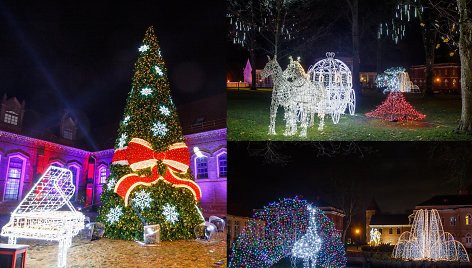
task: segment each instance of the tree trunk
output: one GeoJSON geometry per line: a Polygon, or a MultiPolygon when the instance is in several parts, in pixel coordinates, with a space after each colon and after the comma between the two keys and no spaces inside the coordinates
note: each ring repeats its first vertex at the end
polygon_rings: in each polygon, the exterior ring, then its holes
{"type": "MultiPolygon", "coordinates": [[[[361,91],[360,84],[359,80],[360,80],[360,62],[359,39],[359,26],[358,15],[359,7],[358,9],[359,4],[359,0],[353,0],[352,5],[352,41],[353,45],[352,49],[353,57],[353,68],[352,72],[353,84],[353,88],[355,91],[357,97],[361,96],[362,92],[361,91]]],[[[357,103],[358,102],[359,98],[356,98],[357,103]]]]}
{"type": "Polygon", "coordinates": [[[468,9],[472,7],[467,7],[467,0],[457,0],[460,17],[460,28],[459,51],[461,63],[461,84],[462,106],[461,119],[456,131],[463,133],[472,134],[472,40],[472,22],[469,21],[468,9]]]}
{"type": "Polygon", "coordinates": [[[251,86],[251,90],[257,90],[257,82],[256,71],[255,56],[255,52],[254,48],[250,48],[252,49],[249,49],[250,55],[250,63],[252,68],[251,72],[252,80],[251,86]]]}
{"type": "Polygon", "coordinates": [[[432,21],[430,16],[429,11],[426,10],[423,17],[424,28],[422,32],[424,47],[426,64],[425,65],[425,78],[426,80],[425,97],[433,97],[434,93],[433,92],[433,84],[434,78],[433,67],[435,59],[436,36],[436,32],[434,26],[432,25],[433,21],[432,21]]]}
{"type": "Polygon", "coordinates": [[[382,53],[383,45],[382,43],[383,39],[381,38],[377,38],[377,44],[376,61],[376,70],[377,74],[379,74],[383,72],[382,63],[382,53]]]}

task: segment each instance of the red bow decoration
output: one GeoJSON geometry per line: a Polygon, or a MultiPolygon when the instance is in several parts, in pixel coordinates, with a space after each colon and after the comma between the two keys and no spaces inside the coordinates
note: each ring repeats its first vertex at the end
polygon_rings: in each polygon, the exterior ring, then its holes
{"type": "Polygon", "coordinates": [[[186,172],[189,166],[190,155],[187,146],[183,143],[176,143],[171,145],[167,151],[161,152],[155,152],[152,148],[151,144],[144,140],[137,138],[133,138],[128,144],[127,148],[116,150],[113,156],[112,163],[115,164],[129,165],[132,170],[134,171],[146,168],[151,168],[152,173],[151,177],[142,176],[132,173],[121,177],[115,185],[114,192],[123,198],[126,206],[128,205],[128,199],[129,195],[134,188],[139,185],[144,185],[149,186],[161,179],[172,184],[176,187],[182,187],[190,190],[193,194],[197,202],[201,197],[201,191],[198,185],[194,181],[179,178],[176,174],[186,172]],[[167,167],[165,175],[160,175],[156,165],[158,160],[162,161],[167,167]]]}

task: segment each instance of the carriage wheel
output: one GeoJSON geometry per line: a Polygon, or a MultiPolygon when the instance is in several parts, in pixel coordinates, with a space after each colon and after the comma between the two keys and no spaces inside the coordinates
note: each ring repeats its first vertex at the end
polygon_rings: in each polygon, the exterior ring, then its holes
{"type": "Polygon", "coordinates": [[[355,114],[356,102],[356,98],[354,89],[351,89],[349,95],[350,95],[349,102],[348,106],[350,115],[354,115],[355,114]]]}
{"type": "Polygon", "coordinates": [[[333,111],[331,115],[332,120],[334,124],[338,124],[340,119],[340,115],[339,111],[333,111]]]}

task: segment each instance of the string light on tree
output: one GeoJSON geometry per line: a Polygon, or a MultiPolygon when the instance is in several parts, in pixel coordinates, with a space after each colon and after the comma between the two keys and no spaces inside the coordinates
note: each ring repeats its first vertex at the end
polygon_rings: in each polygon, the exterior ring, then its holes
{"type": "Polygon", "coordinates": [[[139,209],[143,210],[146,208],[151,208],[151,203],[153,200],[150,195],[150,193],[143,190],[142,190],[135,193],[135,196],[132,201],[134,206],[139,208],[139,209]]]}
{"type": "Polygon", "coordinates": [[[171,223],[172,224],[176,224],[174,223],[178,221],[179,214],[176,210],[176,207],[171,205],[167,203],[167,204],[164,205],[163,210],[163,214],[165,217],[166,221],[171,223]]]}
{"type": "Polygon", "coordinates": [[[117,206],[113,208],[112,208],[107,215],[107,219],[106,219],[108,223],[113,224],[119,221],[120,218],[123,214],[122,208],[121,206],[117,206]]]}
{"type": "Polygon", "coordinates": [[[160,225],[161,241],[172,240],[193,239],[193,228],[204,221],[198,203],[201,198],[202,193],[189,168],[190,162],[190,154],[185,143],[177,113],[171,97],[171,91],[164,60],[161,56],[159,46],[153,27],[149,27],[142,42],[143,46],[140,50],[135,65],[131,88],[138,91],[128,95],[123,117],[125,122],[119,125],[117,143],[110,168],[109,183],[111,178],[117,181],[105,187],[100,197],[101,204],[97,221],[105,223],[105,236],[114,239],[137,240],[142,239],[143,233],[143,222],[156,224],[160,225]],[[172,204],[171,216],[184,224],[169,224],[161,211],[166,204],[172,204]],[[121,209],[122,215],[118,223],[111,224],[107,217],[111,210],[115,211],[118,205],[121,209]],[[128,209],[130,205],[137,209],[128,209]]]}
{"type": "Polygon", "coordinates": [[[167,125],[164,123],[157,121],[159,122],[154,123],[154,124],[151,130],[152,130],[154,136],[165,136],[168,131],[167,125]]]}
{"type": "Polygon", "coordinates": [[[146,88],[142,88],[141,91],[140,91],[143,96],[148,96],[152,94],[152,89],[148,87],[144,87],[146,88]]]}

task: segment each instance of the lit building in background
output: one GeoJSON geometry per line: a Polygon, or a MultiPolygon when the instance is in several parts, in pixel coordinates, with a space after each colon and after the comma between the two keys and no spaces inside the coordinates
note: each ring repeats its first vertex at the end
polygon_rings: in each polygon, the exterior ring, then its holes
{"type": "MultiPolygon", "coordinates": [[[[461,91],[460,78],[461,80],[461,65],[454,63],[443,63],[439,64],[433,64],[433,91],[436,93],[460,93],[461,91]]],[[[426,69],[425,65],[419,65],[417,66],[412,66],[410,69],[410,78],[413,83],[419,86],[419,87],[424,92],[426,85],[426,81],[425,76],[426,69]]]]}
{"type": "MultiPolygon", "coordinates": [[[[25,102],[20,103],[16,98],[8,98],[4,96],[1,103],[0,124],[0,213],[12,212],[49,165],[68,168],[72,171],[76,191],[71,201],[80,206],[95,206],[100,205],[100,196],[110,171],[110,165],[114,149],[108,149],[97,151],[82,149],[78,141],[78,123],[69,113],[65,112],[60,121],[59,126],[55,132],[39,134],[24,128],[25,122],[25,102]]],[[[214,215],[222,217],[226,217],[226,183],[227,179],[226,126],[225,116],[226,112],[220,113],[217,106],[209,103],[215,103],[216,99],[221,98],[217,103],[223,103],[219,109],[226,109],[224,93],[222,94],[178,108],[187,145],[191,155],[191,163],[190,167],[196,180],[202,191],[201,204],[205,218],[214,215]],[[198,158],[192,149],[197,146],[202,155],[198,158]],[[200,113],[194,111],[205,111],[200,113]]]]}

